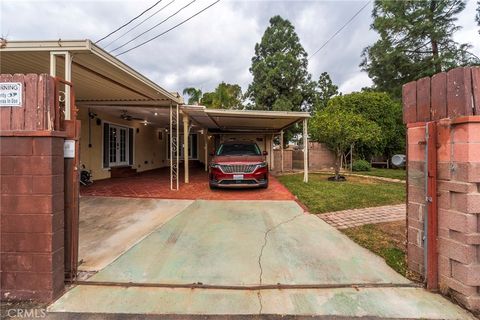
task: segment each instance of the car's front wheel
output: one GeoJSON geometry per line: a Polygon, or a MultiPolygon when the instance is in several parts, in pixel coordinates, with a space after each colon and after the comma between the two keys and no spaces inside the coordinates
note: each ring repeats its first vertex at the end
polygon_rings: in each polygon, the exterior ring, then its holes
{"type": "Polygon", "coordinates": [[[266,189],[267,189],[269,184],[269,180],[267,179],[265,183],[265,184],[262,185],[261,188],[266,189]]]}

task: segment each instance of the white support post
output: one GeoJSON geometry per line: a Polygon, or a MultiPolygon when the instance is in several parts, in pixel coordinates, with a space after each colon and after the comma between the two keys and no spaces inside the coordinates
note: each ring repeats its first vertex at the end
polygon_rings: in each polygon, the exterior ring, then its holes
{"type": "MultiPolygon", "coordinates": [[[[71,120],[71,88],[68,84],[65,87],[65,120],[71,120]]],[[[71,83],[72,71],[72,58],[71,53],[67,51],[65,54],[65,80],[70,83],[71,83]]]]}
{"type": "Polygon", "coordinates": [[[308,181],[308,127],[307,129],[308,123],[308,119],[304,119],[303,122],[303,135],[304,155],[304,182],[307,183],[308,181]]]}
{"type": "Polygon", "coordinates": [[[50,76],[55,77],[56,77],[56,54],[54,52],[50,52],[50,76]]]}
{"type": "Polygon", "coordinates": [[[176,151],[176,171],[177,169],[176,176],[176,190],[179,190],[179,157],[180,148],[179,143],[179,108],[178,104],[175,105],[176,129],[175,127],[176,133],[176,144],[177,142],[176,151]]]}
{"type": "Polygon", "coordinates": [[[280,153],[281,159],[281,172],[285,171],[284,170],[284,137],[284,132],[283,129],[280,133],[280,147],[281,155],[280,153]]]}
{"type": "Polygon", "coordinates": [[[204,158],[205,170],[207,173],[208,169],[208,155],[209,157],[208,150],[208,128],[205,128],[204,131],[204,158]]]}
{"type": "Polygon", "coordinates": [[[184,181],[185,183],[189,183],[189,156],[188,152],[189,147],[188,143],[189,129],[189,115],[184,112],[182,113],[183,123],[183,128],[184,140],[183,144],[184,160],[184,181]]]}
{"type": "Polygon", "coordinates": [[[270,166],[272,170],[275,168],[274,159],[274,134],[271,135],[270,144],[270,166]]]}
{"type": "MultiPolygon", "coordinates": [[[[60,52],[50,52],[50,74],[52,77],[56,77],[56,59],[58,54],[64,56],[64,64],[65,62],[64,71],[64,80],[71,83],[72,77],[72,56],[69,51],[64,51],[60,52]]],[[[65,85],[65,120],[71,120],[71,89],[69,85],[65,85]]]]}

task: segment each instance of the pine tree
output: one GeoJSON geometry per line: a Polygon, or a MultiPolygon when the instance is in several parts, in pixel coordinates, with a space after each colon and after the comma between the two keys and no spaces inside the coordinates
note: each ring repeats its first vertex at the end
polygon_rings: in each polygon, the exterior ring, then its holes
{"type": "Polygon", "coordinates": [[[316,89],[313,113],[317,112],[327,107],[329,100],[334,96],[339,94],[338,86],[334,84],[327,72],[323,72],[320,76],[318,81],[316,84],[316,89]]]}
{"type": "Polygon", "coordinates": [[[401,87],[404,83],[437,73],[457,66],[478,63],[478,58],[468,52],[470,44],[459,44],[453,40],[453,34],[461,28],[456,25],[457,16],[465,7],[465,0],[376,0],[372,14],[374,21],[371,27],[380,34],[380,39],[374,44],[364,49],[362,54],[363,60],[360,66],[367,72],[374,83],[376,89],[388,92],[394,96],[399,97],[401,93],[401,87]]]}
{"type": "Polygon", "coordinates": [[[252,102],[249,108],[264,110],[295,111],[307,110],[312,101],[313,93],[313,86],[311,81],[311,77],[307,70],[308,61],[306,52],[300,43],[299,38],[295,31],[294,27],[289,21],[284,19],[279,16],[275,16],[270,19],[270,24],[265,31],[260,42],[255,45],[255,52],[250,70],[253,76],[253,81],[249,86],[246,95],[252,102]]]}

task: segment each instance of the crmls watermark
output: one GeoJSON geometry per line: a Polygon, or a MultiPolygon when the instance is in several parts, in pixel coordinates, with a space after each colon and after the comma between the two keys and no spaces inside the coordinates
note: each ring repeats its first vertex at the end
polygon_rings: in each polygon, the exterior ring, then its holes
{"type": "Polygon", "coordinates": [[[46,309],[42,308],[34,309],[22,309],[18,308],[20,309],[8,309],[6,313],[7,317],[10,318],[45,318],[47,314],[46,309]]]}

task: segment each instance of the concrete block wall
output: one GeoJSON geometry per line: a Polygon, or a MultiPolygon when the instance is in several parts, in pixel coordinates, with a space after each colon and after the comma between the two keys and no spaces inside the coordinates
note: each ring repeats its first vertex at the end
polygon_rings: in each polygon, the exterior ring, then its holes
{"type": "MultiPolygon", "coordinates": [[[[293,169],[292,155],[293,151],[289,149],[286,149],[282,152],[284,152],[284,162],[283,171],[292,171],[293,169]]],[[[276,172],[280,172],[281,170],[281,151],[279,150],[274,150],[274,166],[273,171],[276,172]]]]}
{"type": "Polygon", "coordinates": [[[325,144],[316,142],[309,142],[309,170],[329,170],[334,168],[335,164],[335,155],[325,144]]]}
{"type": "Polygon", "coordinates": [[[473,310],[480,310],[480,117],[471,116],[451,120],[442,120],[437,124],[438,160],[438,178],[437,183],[438,193],[438,244],[439,284],[440,290],[451,294],[464,305],[473,310]]]}
{"type": "Polygon", "coordinates": [[[0,292],[2,300],[8,299],[17,300],[31,299],[48,302],[57,297],[62,291],[64,287],[64,172],[63,146],[64,138],[51,136],[2,136],[0,143],[0,182],[1,186],[0,225],[1,242],[0,253],[1,257],[0,266],[0,292]]]}
{"type": "MultiPolygon", "coordinates": [[[[436,180],[436,195],[433,201],[430,206],[432,217],[437,213],[437,220],[429,227],[438,229],[437,236],[430,228],[428,232],[430,239],[436,240],[436,255],[429,255],[429,287],[438,288],[442,293],[450,295],[470,310],[480,311],[480,99],[480,67],[462,67],[405,84],[403,88],[403,108],[404,122],[407,126],[407,144],[408,190],[407,199],[408,267],[417,273],[424,274],[423,232],[426,202],[425,183],[425,128],[428,123],[436,129],[436,180]]],[[[435,172],[430,171],[430,180],[435,176],[435,172]]]]}
{"type": "Polygon", "coordinates": [[[425,197],[425,146],[418,142],[425,141],[425,123],[413,124],[408,128],[407,137],[408,169],[408,180],[407,186],[408,190],[407,217],[407,231],[408,245],[407,249],[408,265],[409,269],[420,274],[424,273],[423,241],[424,231],[424,216],[426,208],[425,197]]]}
{"type": "MultiPolygon", "coordinates": [[[[442,292],[453,296],[470,310],[480,310],[480,117],[476,116],[458,118],[454,120],[444,119],[437,121],[437,192],[438,214],[438,236],[437,240],[438,260],[438,279],[439,287],[442,292]]],[[[425,123],[417,123],[409,126],[407,135],[408,151],[408,204],[407,208],[408,234],[408,269],[424,275],[423,233],[425,210],[425,175],[424,171],[425,151],[425,123]]]]}

